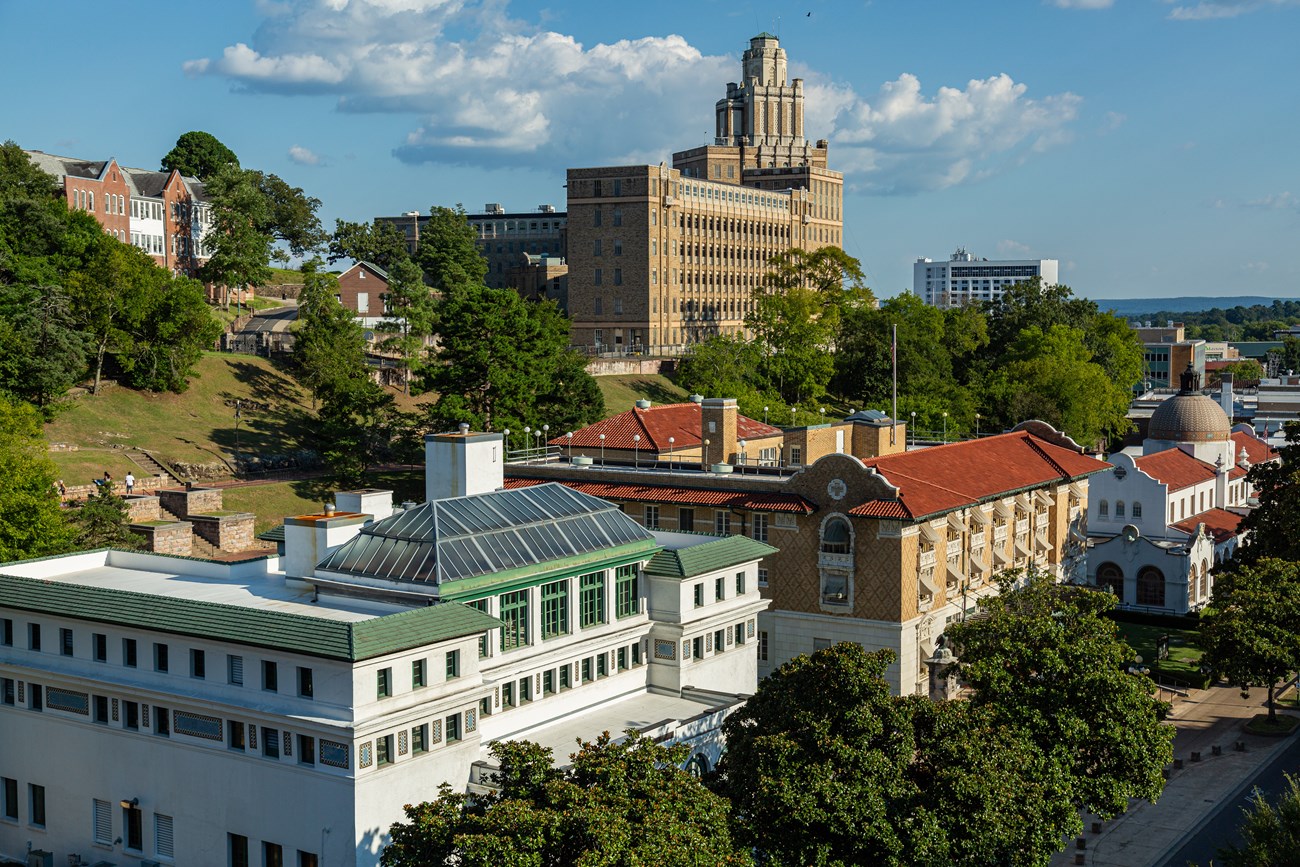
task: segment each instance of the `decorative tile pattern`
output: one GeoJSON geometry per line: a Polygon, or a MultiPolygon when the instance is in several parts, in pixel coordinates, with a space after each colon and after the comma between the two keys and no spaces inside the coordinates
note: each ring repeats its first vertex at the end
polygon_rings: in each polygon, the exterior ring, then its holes
{"type": "MultiPolygon", "coordinates": [[[[111,704],[111,717],[114,722],[119,721],[119,699],[113,697],[111,704]]],[[[20,702],[21,700],[21,684],[20,682],[20,702]]]]}
{"type": "Polygon", "coordinates": [[[728,628],[724,630],[725,632],[725,642],[727,646],[731,646],[734,642],[734,631],[730,628],[728,628]]]}
{"type": "Polygon", "coordinates": [[[746,625],[746,635],[751,638],[755,636],[756,627],[756,623],[754,619],[750,619],[746,625]]]}
{"type": "Polygon", "coordinates": [[[141,710],[142,726],[147,729],[150,725],[150,714],[149,705],[145,704],[141,704],[141,710]]]}
{"type": "Polygon", "coordinates": [[[672,660],[676,658],[676,641],[655,640],[655,657],[658,659],[672,660]]]}
{"type": "Polygon", "coordinates": [[[65,711],[82,715],[89,715],[89,697],[87,693],[77,692],[51,687],[47,691],[47,706],[52,709],[65,711]]]}
{"type": "Polygon", "coordinates": [[[287,731],[282,731],[282,751],[284,756],[292,756],[292,738],[291,733],[287,731]]]}
{"type": "Polygon", "coordinates": [[[713,633],[710,632],[705,634],[705,649],[706,653],[713,652],[713,633]]]}
{"type": "Polygon", "coordinates": [[[691,658],[691,647],[689,638],[682,641],[682,659],[686,660],[691,658]]]}
{"type": "Polygon", "coordinates": [[[372,742],[368,741],[362,743],[359,748],[360,759],[359,764],[361,768],[370,768],[373,764],[373,746],[372,742]]]}
{"type": "Polygon", "coordinates": [[[477,713],[476,709],[470,709],[465,712],[465,733],[476,731],[477,713]]]}
{"type": "MultiPolygon", "coordinates": [[[[180,711],[176,711],[173,717],[173,729],[176,733],[221,742],[223,738],[223,721],[217,717],[196,714],[180,711]]],[[[249,726],[250,741],[255,748],[255,727],[249,726]]]]}
{"type": "Polygon", "coordinates": [[[442,742],[442,719],[431,721],[430,728],[430,743],[434,744],[442,742]]]}
{"type": "Polygon", "coordinates": [[[399,731],[398,736],[398,755],[405,755],[408,753],[409,745],[409,734],[407,730],[404,729],[399,731]]]}
{"type": "Polygon", "coordinates": [[[500,709],[500,689],[494,689],[493,696],[493,705],[494,709],[500,709]]]}
{"type": "Polygon", "coordinates": [[[258,726],[251,724],[248,726],[249,744],[250,749],[256,750],[257,748],[258,726]]]}
{"type": "MultiPolygon", "coordinates": [[[[25,704],[25,682],[20,680],[17,684],[17,700],[19,704],[25,704]]],[[[114,700],[115,710],[116,712],[116,700],[114,700]]],[[[115,712],[114,719],[117,718],[115,712]]]]}
{"type": "Polygon", "coordinates": [[[348,769],[350,765],[349,758],[349,745],[322,739],[319,743],[319,759],[321,764],[337,768],[348,769]]]}

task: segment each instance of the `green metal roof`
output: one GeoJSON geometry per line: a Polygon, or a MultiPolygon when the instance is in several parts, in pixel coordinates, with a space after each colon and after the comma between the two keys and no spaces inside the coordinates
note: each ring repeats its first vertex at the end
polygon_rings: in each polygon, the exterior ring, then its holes
{"type": "Polygon", "coordinates": [[[742,535],[732,535],[713,541],[674,550],[662,550],[651,559],[645,570],[649,574],[683,578],[689,578],[712,571],[757,560],[777,551],[774,547],[742,535]]]}
{"type": "Polygon", "coordinates": [[[0,575],[0,607],[216,640],[319,657],[354,662],[452,638],[475,634],[502,624],[499,620],[475,609],[448,602],[353,622],[115,589],[5,575],[0,575]]]}
{"type": "Polygon", "coordinates": [[[285,542],[285,525],[281,524],[257,535],[258,540],[278,542],[285,542]]]}

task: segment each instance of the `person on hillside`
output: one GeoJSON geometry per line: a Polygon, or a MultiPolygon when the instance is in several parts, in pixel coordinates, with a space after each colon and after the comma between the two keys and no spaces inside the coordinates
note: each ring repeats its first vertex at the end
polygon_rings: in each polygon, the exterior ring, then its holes
{"type": "Polygon", "coordinates": [[[128,471],[124,479],[126,492],[128,495],[132,494],[135,482],[135,478],[132,472],[128,471]]]}

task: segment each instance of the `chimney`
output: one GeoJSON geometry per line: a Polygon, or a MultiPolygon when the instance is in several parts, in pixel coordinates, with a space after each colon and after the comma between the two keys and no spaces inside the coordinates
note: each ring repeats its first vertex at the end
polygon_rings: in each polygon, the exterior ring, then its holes
{"type": "Polygon", "coordinates": [[[1233,410],[1234,398],[1233,393],[1234,379],[1233,374],[1229,372],[1224,372],[1221,377],[1221,388],[1220,403],[1221,407],[1227,416],[1231,425],[1234,419],[1234,408],[1233,410]]]}
{"type": "Polygon", "coordinates": [[[737,457],[737,401],[733,398],[709,398],[702,401],[701,424],[701,439],[708,441],[709,445],[704,448],[703,456],[705,466],[717,463],[733,463],[737,457]]]}
{"type": "Polygon", "coordinates": [[[502,433],[472,433],[464,423],[457,432],[425,435],[426,461],[426,501],[474,495],[502,489],[504,482],[504,454],[502,433]]]}

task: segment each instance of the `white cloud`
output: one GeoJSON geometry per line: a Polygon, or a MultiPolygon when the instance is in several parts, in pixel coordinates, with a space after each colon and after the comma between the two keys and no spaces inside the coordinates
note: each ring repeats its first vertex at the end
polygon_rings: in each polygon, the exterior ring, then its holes
{"type": "Polygon", "coordinates": [[[1194,5],[1178,5],[1171,10],[1168,17],[1174,20],[1188,21],[1233,18],[1252,12],[1263,9],[1297,5],[1300,0],[1202,0],[1194,5]]]}
{"type": "Polygon", "coordinates": [[[1245,271],[1249,273],[1261,273],[1266,272],[1269,268],[1269,263],[1262,261],[1251,261],[1246,263],[1242,266],[1245,271]]]}
{"type": "Polygon", "coordinates": [[[1005,256],[1011,256],[1026,257],[1030,251],[1030,247],[1023,243],[1010,239],[999,241],[996,247],[999,254],[1005,256]]]}
{"type": "Polygon", "coordinates": [[[1270,194],[1258,199],[1245,202],[1248,207],[1271,210],[1279,210],[1300,209],[1300,198],[1288,191],[1277,194],[1270,194]]]}
{"type": "Polygon", "coordinates": [[[1113,4],[1115,0],[1050,0],[1051,4],[1060,8],[1071,9],[1101,9],[1110,8],[1113,4]]]}
{"type": "Polygon", "coordinates": [[[322,161],[320,156],[309,149],[295,144],[289,148],[287,154],[290,160],[300,165],[307,166],[315,166],[320,165],[322,161]]]}
{"type": "MultiPolygon", "coordinates": [[[[408,115],[414,127],[394,149],[403,161],[557,167],[663,161],[672,152],[712,141],[713,105],[738,72],[740,43],[734,56],[707,56],[678,35],[644,37],[586,46],[567,36],[508,17],[504,0],[261,0],[257,8],[266,18],[249,40],[225,48],[220,57],[191,60],[183,66],[186,74],[224,76],[241,89],[281,94],[332,93],[341,112],[408,115]]],[[[846,172],[852,185],[886,193],[947,187],[987,177],[1068,139],[1080,99],[1069,93],[1030,99],[1027,86],[1002,74],[927,93],[914,75],[904,74],[863,98],[851,83],[828,80],[814,69],[791,71],[805,78],[807,136],[831,140],[833,166],[846,172]]]]}

